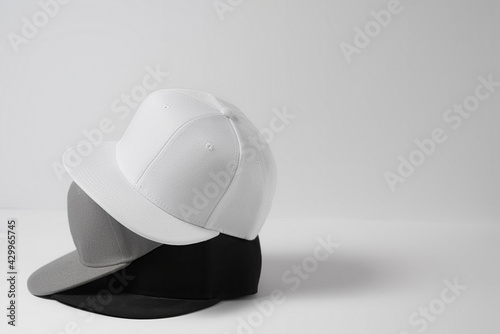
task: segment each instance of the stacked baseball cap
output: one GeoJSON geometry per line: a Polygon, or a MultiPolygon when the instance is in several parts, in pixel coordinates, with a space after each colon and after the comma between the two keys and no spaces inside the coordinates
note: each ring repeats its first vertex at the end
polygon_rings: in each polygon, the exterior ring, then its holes
{"type": "Polygon", "coordinates": [[[256,128],[238,108],[207,93],[187,90],[160,90],[149,95],[140,106],[124,135],[118,142],[104,142],[82,161],[74,159],[72,148],[68,150],[63,158],[66,169],[74,181],[68,191],[68,220],[76,250],[38,269],[28,280],[28,288],[33,295],[54,299],[71,306],[97,313],[124,318],[159,318],[181,315],[211,306],[222,300],[256,293],[261,270],[261,255],[258,234],[270,210],[276,184],[276,166],[269,147],[256,128]]]}

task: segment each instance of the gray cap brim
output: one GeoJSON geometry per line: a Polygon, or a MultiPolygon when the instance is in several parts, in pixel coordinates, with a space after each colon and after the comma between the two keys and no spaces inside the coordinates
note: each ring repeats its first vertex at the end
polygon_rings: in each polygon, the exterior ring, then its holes
{"type": "Polygon", "coordinates": [[[46,296],[73,288],[113,273],[129,265],[130,262],[103,267],[87,267],[80,263],[78,252],[75,250],[53,261],[34,272],[28,279],[28,289],[33,295],[40,296],[46,296]]]}

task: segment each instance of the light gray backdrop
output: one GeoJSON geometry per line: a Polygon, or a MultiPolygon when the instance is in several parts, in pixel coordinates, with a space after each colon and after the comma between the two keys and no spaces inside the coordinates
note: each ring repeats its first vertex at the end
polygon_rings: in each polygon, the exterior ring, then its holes
{"type": "Polygon", "coordinates": [[[346,1],[225,0],[155,1],[47,1],[2,1],[0,5],[0,207],[13,208],[63,209],[70,178],[56,171],[64,149],[86,139],[84,132],[91,133],[97,144],[100,139],[97,130],[104,118],[112,121],[112,130],[102,134],[103,140],[119,139],[130,120],[145,91],[163,88],[187,88],[209,91],[237,105],[267,134],[278,164],[279,181],[271,217],[316,218],[323,217],[483,222],[497,220],[500,213],[499,147],[500,83],[499,1],[416,0],[346,1]],[[133,96],[127,105],[126,95],[133,96]]]}

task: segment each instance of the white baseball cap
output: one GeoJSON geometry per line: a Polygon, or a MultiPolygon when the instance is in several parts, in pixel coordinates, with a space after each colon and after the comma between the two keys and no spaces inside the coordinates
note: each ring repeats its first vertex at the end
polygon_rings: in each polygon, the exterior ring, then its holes
{"type": "Polygon", "coordinates": [[[143,101],[122,138],[116,142],[105,142],[96,147],[92,153],[79,162],[72,161],[72,149],[68,149],[63,156],[64,166],[73,179],[95,202],[120,223],[139,235],[157,242],[175,245],[192,244],[210,239],[221,233],[252,241],[258,234],[270,210],[276,186],[276,168],[274,159],[267,143],[256,128],[238,108],[207,93],[188,90],[166,89],[154,92],[143,101]]]}

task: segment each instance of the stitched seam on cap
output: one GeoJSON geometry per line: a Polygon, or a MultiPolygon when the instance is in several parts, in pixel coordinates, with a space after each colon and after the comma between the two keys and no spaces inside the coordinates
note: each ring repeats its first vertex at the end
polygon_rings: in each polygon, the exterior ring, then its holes
{"type": "Polygon", "coordinates": [[[211,94],[209,94],[209,96],[212,100],[219,110],[220,110],[224,107],[223,106],[215,96],[211,94]]]}
{"type": "MultiPolygon", "coordinates": [[[[200,220],[196,220],[185,217],[178,211],[157,198],[157,197],[145,191],[140,182],[146,175],[146,173],[141,177],[135,188],[142,191],[138,192],[143,196],[147,198],[155,203],[161,207],[161,209],[165,210],[176,218],[183,221],[190,223],[196,224],[198,226],[202,225],[200,220]]],[[[151,163],[148,168],[147,172],[150,172],[159,162],[164,153],[167,151],[167,148],[173,145],[175,141],[182,137],[182,136],[189,127],[190,123],[198,120],[202,118],[211,117],[218,117],[222,115],[216,114],[209,114],[200,116],[187,122],[174,133],[169,140],[151,163]]]]}
{"type": "MultiPolygon", "coordinates": [[[[181,213],[156,197],[150,193],[145,191],[141,184],[138,183],[136,187],[137,189],[141,190],[140,194],[149,199],[171,214],[176,218],[184,221],[190,223],[198,224],[201,225],[201,221],[197,220],[193,220],[188,217],[184,217],[181,213]],[[183,217],[181,218],[177,217],[183,217]]],[[[166,145],[164,148],[166,153],[167,147],[172,146],[174,141],[182,137],[185,132],[188,128],[188,123],[189,123],[203,117],[214,116],[213,114],[211,115],[206,115],[200,116],[188,122],[180,128],[178,130],[171,138],[170,145],[166,145]]],[[[162,153],[160,152],[155,161],[151,163],[150,170],[151,170],[157,165],[160,160],[159,155],[162,153]]]]}
{"type": "Polygon", "coordinates": [[[185,130],[187,126],[192,122],[205,117],[214,116],[214,114],[205,114],[189,120],[180,126],[167,140],[162,147],[144,170],[142,174],[136,183],[136,187],[139,186],[143,179],[157,163],[161,156],[166,150],[167,146],[170,146],[171,141],[177,139],[185,130]]]}
{"type": "Polygon", "coordinates": [[[220,197],[206,221],[205,227],[208,223],[209,223],[212,216],[212,215],[217,208],[220,202],[224,197],[231,185],[237,172],[239,167],[240,167],[241,151],[239,145],[239,140],[237,143],[237,138],[239,138],[237,132],[234,127],[233,123],[228,119],[226,117],[226,120],[229,124],[232,133],[234,134],[233,139],[234,149],[233,153],[233,157],[236,158],[239,152],[239,156],[237,160],[237,165],[231,178],[229,181],[228,185],[224,191],[224,192],[220,197]]]}
{"type": "Polygon", "coordinates": [[[121,253],[122,257],[125,257],[125,254],[122,248],[118,239],[119,239],[117,234],[110,219],[109,213],[108,215],[106,212],[107,220],[112,230],[115,237],[115,240],[121,253]]]}
{"type": "MultiPolygon", "coordinates": [[[[146,97],[141,103],[137,109],[133,116],[130,124],[134,124],[133,123],[137,116],[138,118],[138,114],[137,112],[140,108],[146,101],[151,99],[152,96],[157,95],[157,94],[163,92],[171,90],[169,89],[162,89],[153,92],[146,97]]],[[[120,139],[116,142],[115,149],[115,158],[117,162],[118,162],[117,154],[119,144],[121,146],[122,139],[126,136],[130,130],[130,125],[125,131],[120,139]]],[[[118,163],[118,167],[119,166],[122,173],[128,180],[131,184],[134,184],[133,180],[134,180],[128,173],[124,172],[119,163],[118,163]]]]}
{"type": "MultiPolygon", "coordinates": [[[[216,106],[211,105],[205,101],[199,98],[188,93],[190,91],[188,90],[176,90],[176,92],[183,94],[190,97],[191,98],[193,98],[199,102],[209,106],[210,107],[220,112],[221,107],[218,107],[218,105],[222,105],[221,104],[215,101],[214,102],[216,106]]],[[[209,98],[210,96],[212,100],[216,99],[212,94],[204,92],[194,91],[192,92],[201,93],[207,95],[209,98]]]]}

